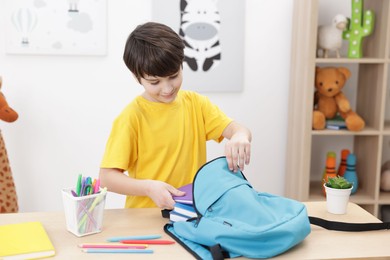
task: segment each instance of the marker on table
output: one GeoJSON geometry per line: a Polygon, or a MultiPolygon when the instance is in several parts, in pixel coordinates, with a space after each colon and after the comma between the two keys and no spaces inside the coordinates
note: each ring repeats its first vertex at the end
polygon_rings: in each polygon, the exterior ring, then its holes
{"type": "Polygon", "coordinates": [[[126,244],[145,244],[162,245],[166,245],[173,244],[176,242],[169,240],[122,240],[119,242],[126,244]]]}
{"type": "Polygon", "coordinates": [[[121,249],[144,249],[148,247],[148,245],[144,244],[139,244],[135,245],[129,244],[124,244],[116,243],[118,244],[112,243],[84,243],[77,245],[81,248],[92,248],[111,249],[116,249],[114,248],[121,249]]]}
{"type": "Polygon", "coordinates": [[[129,236],[115,237],[111,237],[107,238],[107,241],[110,242],[117,242],[125,240],[144,240],[157,239],[161,238],[161,235],[142,235],[140,236],[129,236]]]}
{"type": "Polygon", "coordinates": [[[88,248],[86,249],[82,249],[83,252],[88,253],[152,253],[155,251],[148,249],[102,249],[92,248],[88,248]]]}

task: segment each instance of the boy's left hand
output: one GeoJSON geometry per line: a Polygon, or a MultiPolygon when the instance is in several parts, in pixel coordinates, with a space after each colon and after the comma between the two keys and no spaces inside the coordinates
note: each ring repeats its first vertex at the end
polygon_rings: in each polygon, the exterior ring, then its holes
{"type": "Polygon", "coordinates": [[[228,140],[225,146],[225,154],[227,159],[228,165],[230,170],[237,172],[240,167],[240,170],[244,170],[244,165],[250,163],[251,144],[249,140],[248,141],[248,136],[244,134],[236,133],[238,134],[233,135],[230,140],[228,140]]]}

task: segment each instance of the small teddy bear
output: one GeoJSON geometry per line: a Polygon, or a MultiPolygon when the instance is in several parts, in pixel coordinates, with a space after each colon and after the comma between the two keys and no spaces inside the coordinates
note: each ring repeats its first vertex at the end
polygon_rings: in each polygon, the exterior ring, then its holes
{"type": "Polygon", "coordinates": [[[364,120],[356,113],[351,109],[349,101],[341,91],[347,80],[352,75],[348,68],[342,67],[316,67],[315,82],[314,106],[312,126],[314,130],[321,130],[325,128],[326,124],[326,119],[333,119],[338,113],[344,119],[348,130],[353,131],[359,131],[363,129],[365,125],[364,120]]]}

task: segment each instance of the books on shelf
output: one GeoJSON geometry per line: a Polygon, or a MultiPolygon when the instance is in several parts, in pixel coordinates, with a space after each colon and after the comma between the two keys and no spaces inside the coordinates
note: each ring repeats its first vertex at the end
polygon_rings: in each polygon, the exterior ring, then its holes
{"type": "Polygon", "coordinates": [[[326,127],[327,129],[338,130],[343,129],[347,129],[347,127],[344,119],[339,115],[338,114],[335,118],[331,119],[327,119],[326,122],[326,127]]]}
{"type": "Polygon", "coordinates": [[[173,196],[173,199],[177,202],[185,204],[188,204],[192,205],[193,203],[193,196],[192,187],[192,183],[185,185],[179,188],[178,189],[185,192],[186,194],[183,196],[173,196]]]}
{"type": "Polygon", "coordinates": [[[26,222],[22,223],[3,225],[0,226],[0,259],[34,259],[43,258],[55,255],[55,249],[46,231],[40,222],[26,222]]]}
{"type": "Polygon", "coordinates": [[[345,126],[341,126],[327,125],[326,128],[332,130],[336,130],[347,129],[347,127],[345,126]]]}
{"type": "Polygon", "coordinates": [[[197,217],[197,214],[193,206],[194,205],[185,204],[176,202],[174,206],[174,208],[170,213],[170,220],[174,222],[181,221],[186,221],[187,219],[197,217]]]}

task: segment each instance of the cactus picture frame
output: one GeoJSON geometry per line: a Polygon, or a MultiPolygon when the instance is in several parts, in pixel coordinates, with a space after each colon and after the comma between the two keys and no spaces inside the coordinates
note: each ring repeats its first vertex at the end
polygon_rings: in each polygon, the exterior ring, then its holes
{"type": "Polygon", "coordinates": [[[351,18],[348,18],[348,24],[347,28],[343,33],[343,39],[347,40],[349,41],[348,56],[350,58],[363,58],[363,50],[362,46],[364,38],[372,34],[374,30],[375,22],[375,13],[371,10],[364,10],[364,0],[351,0],[352,5],[351,14],[351,18]]]}

